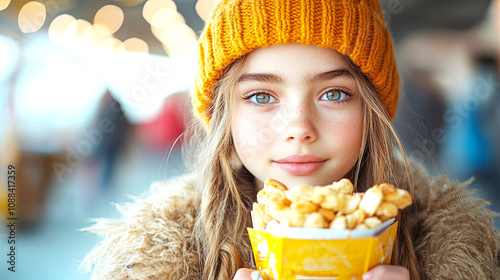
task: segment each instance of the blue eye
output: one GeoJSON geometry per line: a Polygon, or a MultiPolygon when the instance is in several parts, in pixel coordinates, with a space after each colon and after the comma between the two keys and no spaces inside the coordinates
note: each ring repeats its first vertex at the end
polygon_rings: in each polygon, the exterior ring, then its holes
{"type": "Polygon", "coordinates": [[[252,95],[249,99],[255,103],[258,104],[266,104],[273,103],[277,102],[276,97],[275,99],[272,95],[265,93],[259,93],[252,95]]]}
{"type": "Polygon", "coordinates": [[[341,101],[345,99],[351,95],[343,91],[334,89],[329,89],[321,96],[321,100],[334,101],[341,101]]]}

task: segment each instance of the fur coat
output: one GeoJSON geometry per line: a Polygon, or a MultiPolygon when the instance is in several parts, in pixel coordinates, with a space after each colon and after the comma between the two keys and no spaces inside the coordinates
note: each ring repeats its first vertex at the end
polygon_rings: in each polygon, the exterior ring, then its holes
{"type": "MultiPolygon", "coordinates": [[[[159,182],[152,185],[150,194],[144,199],[136,198],[134,202],[118,206],[124,217],[118,220],[103,219],[99,220],[87,230],[103,235],[104,239],[87,255],[82,264],[88,271],[93,267],[92,279],[98,280],[117,279],[201,279],[200,257],[190,239],[201,200],[195,193],[193,177],[185,176],[172,183],[159,182]]],[[[413,205],[403,213],[405,219],[399,222],[407,223],[414,241],[414,247],[419,264],[418,270],[422,279],[500,279],[500,235],[498,230],[493,227],[490,215],[494,214],[482,208],[487,202],[473,198],[464,186],[460,188],[450,187],[443,178],[432,178],[419,166],[412,164],[411,172],[415,189],[413,205]]],[[[399,188],[405,182],[393,182],[399,188]]],[[[251,264],[254,260],[243,260],[247,264],[251,264]]]]}

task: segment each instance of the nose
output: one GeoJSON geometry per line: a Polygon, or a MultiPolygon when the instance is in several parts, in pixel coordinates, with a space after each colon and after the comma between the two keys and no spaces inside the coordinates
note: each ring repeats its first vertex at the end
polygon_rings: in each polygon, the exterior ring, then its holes
{"type": "Polygon", "coordinates": [[[295,106],[295,108],[283,108],[288,112],[283,112],[287,116],[284,121],[286,129],[283,135],[285,142],[307,143],[316,141],[318,137],[318,132],[316,128],[316,115],[310,105],[303,105],[301,106],[295,106]]]}

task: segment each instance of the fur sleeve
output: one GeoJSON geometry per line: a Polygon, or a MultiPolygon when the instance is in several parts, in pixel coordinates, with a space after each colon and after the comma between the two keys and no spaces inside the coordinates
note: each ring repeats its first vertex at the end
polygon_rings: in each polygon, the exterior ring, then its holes
{"type": "Polygon", "coordinates": [[[428,194],[428,199],[420,205],[419,215],[421,238],[417,243],[416,250],[424,279],[500,279],[499,258],[500,243],[498,230],[494,227],[490,216],[496,214],[483,208],[487,202],[474,198],[471,191],[464,190],[468,183],[459,188],[449,187],[443,179],[438,179],[431,183],[431,188],[428,194]]]}
{"type": "Polygon", "coordinates": [[[88,271],[93,268],[92,279],[98,280],[117,279],[200,279],[199,258],[190,241],[198,206],[193,194],[193,188],[189,186],[178,187],[161,183],[152,185],[152,194],[144,200],[135,197],[135,202],[122,205],[117,207],[124,217],[120,220],[100,219],[92,226],[83,230],[94,232],[105,238],[83,259],[81,267],[88,271]]]}

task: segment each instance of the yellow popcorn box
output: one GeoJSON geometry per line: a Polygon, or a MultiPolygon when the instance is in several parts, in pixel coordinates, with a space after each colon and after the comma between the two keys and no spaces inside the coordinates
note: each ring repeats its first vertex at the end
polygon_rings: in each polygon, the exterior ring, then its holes
{"type": "Polygon", "coordinates": [[[390,263],[394,241],[396,236],[398,223],[392,218],[374,229],[362,230],[315,229],[307,228],[295,228],[283,226],[271,220],[265,230],[259,229],[247,228],[252,246],[257,268],[265,280],[318,279],[352,280],[361,279],[364,273],[377,265],[390,263]]]}

